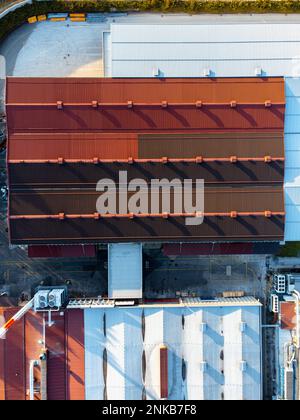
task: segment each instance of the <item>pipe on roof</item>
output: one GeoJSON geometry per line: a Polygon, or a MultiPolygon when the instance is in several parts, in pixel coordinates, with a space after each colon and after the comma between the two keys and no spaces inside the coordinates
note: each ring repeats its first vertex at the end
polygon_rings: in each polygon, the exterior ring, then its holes
{"type": "Polygon", "coordinates": [[[34,400],[34,367],[37,366],[38,362],[37,360],[32,360],[30,361],[29,372],[29,392],[30,400],[34,400]]]}
{"type": "Polygon", "coordinates": [[[232,156],[223,158],[219,157],[213,158],[207,158],[200,156],[192,158],[170,158],[166,157],[158,158],[137,158],[129,157],[126,159],[103,159],[96,157],[89,159],[65,159],[61,157],[54,159],[12,159],[7,162],[10,164],[43,164],[50,163],[48,164],[79,163],[92,163],[96,164],[105,163],[126,163],[130,164],[137,163],[193,163],[218,162],[229,162],[233,163],[242,162],[259,162],[270,163],[273,161],[279,161],[284,162],[286,158],[282,157],[274,157],[270,156],[258,157],[242,157],[232,156]]]}
{"type": "Polygon", "coordinates": [[[204,102],[200,101],[192,102],[170,102],[166,101],[158,102],[134,102],[130,100],[126,102],[103,102],[103,103],[96,101],[88,102],[63,102],[61,99],[56,102],[33,102],[7,103],[6,107],[55,107],[61,110],[65,107],[77,106],[84,107],[91,107],[97,109],[104,107],[125,107],[134,109],[134,107],[157,107],[161,108],[176,107],[192,107],[201,108],[205,106],[210,107],[223,107],[236,108],[239,106],[261,106],[267,108],[274,106],[284,106],[286,102],[273,102],[269,100],[265,100],[264,102],[239,102],[235,101],[227,102],[204,102]]]}
{"type": "Polygon", "coordinates": [[[110,213],[104,214],[97,213],[89,214],[67,214],[63,213],[48,215],[43,214],[37,215],[10,215],[9,218],[11,220],[30,220],[55,219],[59,220],[72,219],[96,219],[107,218],[105,219],[114,218],[125,218],[129,219],[138,218],[169,218],[173,217],[177,218],[182,217],[228,217],[232,218],[253,216],[260,217],[260,216],[269,218],[273,216],[285,216],[285,212],[273,212],[269,210],[257,212],[239,212],[235,211],[227,212],[219,212],[207,213],[203,212],[183,213],[143,213],[111,214],[110,213]]]}

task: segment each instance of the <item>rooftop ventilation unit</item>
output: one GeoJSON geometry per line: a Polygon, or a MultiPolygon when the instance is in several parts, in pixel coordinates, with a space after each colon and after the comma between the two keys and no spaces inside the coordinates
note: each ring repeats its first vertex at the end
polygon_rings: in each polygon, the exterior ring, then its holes
{"type": "Polygon", "coordinates": [[[204,68],[203,71],[203,76],[205,77],[209,77],[211,74],[211,70],[208,68],[204,68]]]}
{"type": "Polygon", "coordinates": [[[159,77],[160,75],[160,69],[157,67],[153,67],[152,72],[153,77],[159,77]]]}
{"type": "Polygon", "coordinates": [[[204,333],[205,332],[207,328],[207,324],[205,322],[201,322],[200,325],[200,332],[204,333]]]}
{"type": "Polygon", "coordinates": [[[247,370],[247,362],[245,361],[241,361],[240,364],[240,369],[243,373],[244,372],[247,370]]]}
{"type": "Polygon", "coordinates": [[[258,77],[262,76],[262,74],[263,72],[261,67],[256,67],[254,73],[256,74],[254,75],[258,77]]]}
{"type": "Polygon", "coordinates": [[[278,275],[274,275],[273,280],[273,284],[274,288],[277,293],[282,294],[286,293],[286,279],[285,275],[276,274],[278,275]]]}
{"type": "Polygon", "coordinates": [[[246,322],[241,322],[240,325],[240,332],[243,332],[241,333],[245,332],[246,328],[246,324],[247,326],[246,322]]]}
{"type": "Polygon", "coordinates": [[[207,362],[205,361],[201,361],[200,364],[200,368],[201,372],[205,372],[207,369],[207,362]]]}
{"type": "Polygon", "coordinates": [[[279,299],[277,295],[273,294],[271,294],[270,299],[270,308],[269,308],[271,312],[275,313],[279,313],[279,299]]]}

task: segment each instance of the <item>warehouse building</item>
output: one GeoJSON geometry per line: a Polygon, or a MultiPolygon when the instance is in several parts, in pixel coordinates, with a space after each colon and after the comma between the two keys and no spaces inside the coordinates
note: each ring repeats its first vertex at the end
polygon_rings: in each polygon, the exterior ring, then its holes
{"type": "Polygon", "coordinates": [[[285,106],[284,83],[282,78],[150,79],[53,79],[7,78],[7,93],[9,200],[9,231],[12,244],[77,244],[139,241],[184,242],[283,241],[285,214],[283,191],[284,167],[284,122],[285,106]],[[154,214],[150,210],[132,214],[127,209],[106,215],[95,211],[99,193],[95,188],[100,179],[111,179],[121,190],[120,173],[127,170],[127,180],[141,179],[148,185],[155,179],[204,180],[204,222],[200,225],[186,225],[186,217],[198,214],[174,211],[166,212],[161,206],[154,214]]]}
{"type": "Polygon", "coordinates": [[[277,76],[300,77],[300,29],[298,23],[268,23],[192,24],[172,24],[112,23],[109,31],[104,37],[104,66],[106,70],[105,77],[228,77],[277,76]]]}
{"type": "Polygon", "coordinates": [[[300,182],[299,178],[300,160],[299,136],[300,94],[300,26],[296,23],[272,23],[239,23],[191,24],[163,24],[121,23],[111,24],[110,29],[103,38],[105,75],[110,77],[262,77],[285,76],[286,108],[285,118],[285,209],[286,213],[285,234],[285,241],[300,241],[300,182]]]}
{"type": "MultiPolygon", "coordinates": [[[[261,304],[252,298],[206,300],[188,299],[166,303],[159,302],[132,307],[116,307],[114,301],[70,301],[68,309],[64,312],[53,314],[54,326],[43,328],[45,317],[40,313],[29,313],[8,332],[5,340],[0,340],[0,399],[29,399],[30,362],[39,358],[42,349],[47,352],[47,386],[44,391],[47,399],[130,400],[157,400],[161,399],[178,400],[189,399],[204,400],[258,400],[262,398],[261,333],[261,304]]],[[[43,385],[38,373],[35,377],[35,398],[39,399],[43,385]]],[[[3,317],[7,320],[14,310],[10,309],[3,312],[3,317]]]]}

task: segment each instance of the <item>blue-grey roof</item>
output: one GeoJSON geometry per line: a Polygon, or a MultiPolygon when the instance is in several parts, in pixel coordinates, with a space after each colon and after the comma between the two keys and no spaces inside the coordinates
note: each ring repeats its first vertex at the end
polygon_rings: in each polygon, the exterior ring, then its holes
{"type": "Polygon", "coordinates": [[[168,349],[168,364],[169,400],[191,399],[226,400],[254,400],[261,399],[262,390],[261,373],[261,348],[260,305],[257,301],[234,302],[232,307],[228,299],[222,303],[182,305],[147,305],[129,308],[101,308],[84,310],[85,326],[85,379],[86,399],[103,399],[105,384],[103,365],[103,356],[107,355],[106,395],[108,399],[122,400],[126,399],[141,400],[144,388],[148,400],[160,399],[160,382],[159,347],[164,344],[168,349]],[[143,379],[142,368],[143,352],[146,366],[143,379]],[[183,362],[186,367],[186,377],[182,375],[183,362]]]}
{"type": "Polygon", "coordinates": [[[112,299],[142,299],[142,278],[143,274],[142,259],[142,244],[138,243],[117,243],[108,245],[108,297],[112,299]]]}

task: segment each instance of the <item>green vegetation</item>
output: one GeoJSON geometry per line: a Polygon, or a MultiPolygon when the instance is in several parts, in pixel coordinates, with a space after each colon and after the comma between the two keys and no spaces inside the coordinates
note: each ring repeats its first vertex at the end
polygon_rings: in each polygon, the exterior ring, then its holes
{"type": "Polygon", "coordinates": [[[121,12],[134,11],[173,12],[183,12],[192,14],[199,13],[217,13],[221,14],[230,13],[300,13],[300,1],[294,0],[255,0],[249,1],[245,0],[230,0],[226,1],[210,0],[139,0],[119,0],[79,1],[62,1],[58,0],[50,1],[36,1],[34,0],[32,4],[24,6],[5,16],[0,22],[0,40],[10,32],[25,22],[32,16],[58,12],[105,12],[116,11],[121,12]]]}
{"type": "Polygon", "coordinates": [[[298,257],[298,256],[300,253],[300,242],[287,242],[286,244],[281,247],[279,252],[278,255],[280,257],[298,257]]]}

